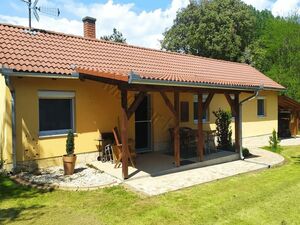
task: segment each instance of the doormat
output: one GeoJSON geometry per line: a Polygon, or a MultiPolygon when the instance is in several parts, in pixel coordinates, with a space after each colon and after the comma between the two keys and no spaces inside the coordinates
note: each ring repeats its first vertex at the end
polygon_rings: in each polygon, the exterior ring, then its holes
{"type": "Polygon", "coordinates": [[[181,166],[187,165],[195,163],[194,161],[188,160],[181,160],[180,163],[181,166]]]}

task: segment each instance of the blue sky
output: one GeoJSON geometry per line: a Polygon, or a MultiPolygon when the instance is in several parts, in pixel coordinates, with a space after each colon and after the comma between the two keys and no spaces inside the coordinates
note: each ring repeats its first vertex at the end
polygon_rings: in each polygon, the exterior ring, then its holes
{"type": "MultiPolygon", "coordinates": [[[[172,1],[170,0],[116,0],[113,2],[121,4],[128,4],[132,3],[135,5],[132,9],[136,12],[140,12],[144,10],[147,11],[158,9],[158,8],[165,9],[170,5],[172,1]]],[[[0,1],[0,14],[4,15],[17,16],[25,16],[27,15],[26,6],[21,0],[11,0],[3,1],[4,0],[0,1]]],[[[63,0],[56,0],[46,1],[40,0],[38,5],[49,6],[55,6],[60,8],[62,5],[63,0]],[[50,2],[48,3],[43,3],[45,2],[50,2]]],[[[107,2],[107,0],[76,0],[73,2],[81,3],[87,5],[95,3],[101,3],[103,4],[107,2]]],[[[62,15],[66,14],[62,9],[62,15]]]]}
{"type": "MultiPolygon", "coordinates": [[[[56,18],[41,14],[39,23],[33,19],[33,27],[49,30],[78,35],[82,35],[83,32],[81,19],[86,16],[91,16],[97,19],[96,25],[97,37],[110,34],[112,33],[113,28],[117,28],[127,38],[127,42],[131,44],[153,48],[160,48],[160,42],[163,38],[162,34],[167,28],[171,27],[176,16],[176,12],[180,9],[188,5],[189,0],[39,0],[39,6],[59,7],[61,12],[60,17],[56,18]]],[[[5,23],[28,26],[28,14],[26,4],[20,0],[0,0],[0,23],[5,23]]],[[[292,12],[296,11],[300,13],[300,0],[241,0],[255,7],[260,10],[265,9],[271,10],[274,15],[285,16],[292,12]]]]}

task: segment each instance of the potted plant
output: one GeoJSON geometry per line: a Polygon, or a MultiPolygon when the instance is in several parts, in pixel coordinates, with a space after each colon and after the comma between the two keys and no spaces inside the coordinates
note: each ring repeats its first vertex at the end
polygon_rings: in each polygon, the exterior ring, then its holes
{"type": "Polygon", "coordinates": [[[67,139],[66,142],[66,155],[63,155],[64,175],[72,175],[74,172],[75,165],[76,159],[77,158],[75,154],[74,153],[74,147],[75,149],[74,140],[74,135],[72,130],[71,129],[68,133],[67,139]]]}

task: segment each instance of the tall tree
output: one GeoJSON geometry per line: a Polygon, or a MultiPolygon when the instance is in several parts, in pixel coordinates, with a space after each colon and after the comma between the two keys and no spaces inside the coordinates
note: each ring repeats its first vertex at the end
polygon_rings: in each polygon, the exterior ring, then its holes
{"type": "Polygon", "coordinates": [[[115,28],[113,28],[113,34],[109,35],[106,35],[99,38],[107,41],[112,41],[120,43],[126,43],[126,38],[124,38],[122,33],[120,32],[115,28]]]}
{"type": "Polygon", "coordinates": [[[256,18],[253,8],[238,0],[212,0],[210,1],[191,1],[187,7],[178,12],[173,26],[164,33],[164,38],[161,44],[162,48],[168,50],[188,53],[202,56],[235,61],[239,61],[243,55],[243,53],[252,40],[255,35],[256,18]]]}
{"type": "Polygon", "coordinates": [[[249,61],[252,65],[286,87],[287,89],[285,93],[296,100],[300,101],[300,31],[299,16],[293,16],[288,18],[274,18],[267,20],[266,25],[258,39],[255,40],[249,47],[250,56],[249,61]]]}

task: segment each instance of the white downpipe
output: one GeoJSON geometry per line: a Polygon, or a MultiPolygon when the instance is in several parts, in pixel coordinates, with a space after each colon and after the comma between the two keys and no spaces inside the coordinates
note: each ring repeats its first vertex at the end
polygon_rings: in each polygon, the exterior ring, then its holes
{"type": "Polygon", "coordinates": [[[11,91],[11,111],[12,129],[12,150],[13,168],[13,172],[15,172],[17,168],[17,161],[16,144],[16,125],[15,108],[15,92],[13,91],[11,91]]]}
{"type": "Polygon", "coordinates": [[[242,113],[242,107],[245,102],[255,99],[258,95],[260,90],[261,91],[263,88],[263,86],[261,87],[257,90],[256,90],[254,94],[243,100],[239,103],[239,134],[240,150],[240,159],[244,160],[243,151],[243,146],[242,139],[243,141],[242,134],[243,136],[242,127],[242,120],[243,122],[242,113]]]}

